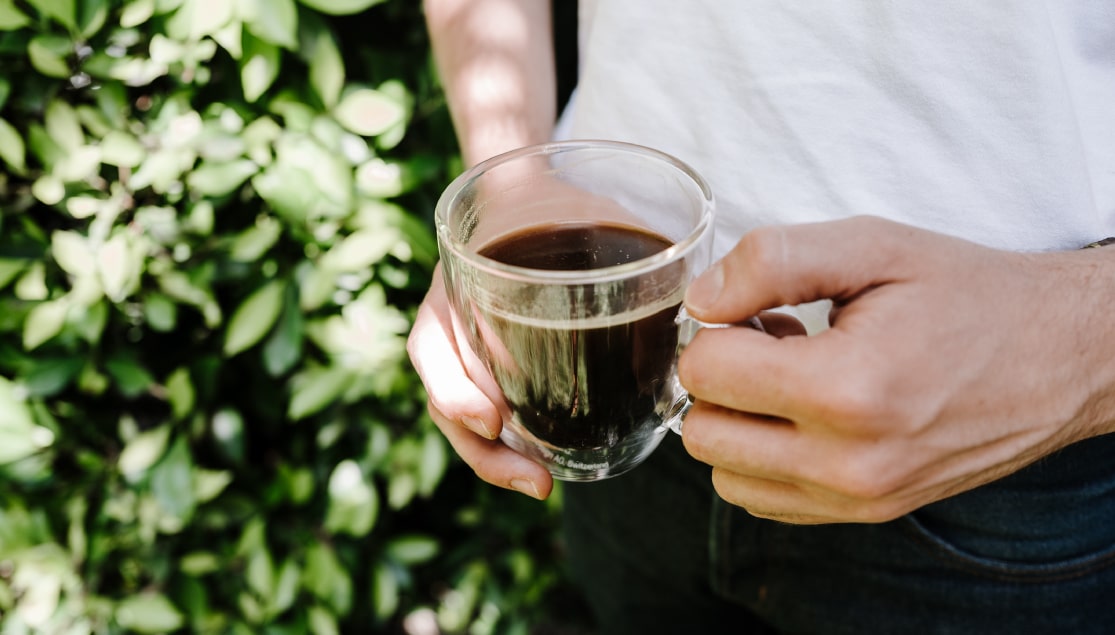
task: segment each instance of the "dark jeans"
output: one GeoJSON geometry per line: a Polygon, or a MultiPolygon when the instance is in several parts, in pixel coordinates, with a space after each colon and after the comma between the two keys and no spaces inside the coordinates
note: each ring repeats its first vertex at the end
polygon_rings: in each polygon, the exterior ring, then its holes
{"type": "Polygon", "coordinates": [[[711,489],[708,467],[691,460],[672,434],[647,463],[621,477],[593,484],[565,484],[565,525],[573,573],[596,611],[603,633],[1115,633],[1115,434],[1079,443],[1005,479],[924,508],[892,522],[872,525],[795,526],[757,519],[719,499],[711,489]]]}

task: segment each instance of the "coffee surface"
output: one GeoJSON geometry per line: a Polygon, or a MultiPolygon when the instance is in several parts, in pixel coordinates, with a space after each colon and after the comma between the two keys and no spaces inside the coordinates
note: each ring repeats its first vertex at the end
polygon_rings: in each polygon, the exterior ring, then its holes
{"type": "MultiPolygon", "coordinates": [[[[512,310],[495,314],[478,307],[480,351],[520,423],[537,438],[561,448],[610,448],[654,418],[656,406],[674,370],[678,331],[674,321],[680,303],[670,301],[651,311],[631,311],[606,324],[588,326],[574,319],[543,324],[516,320],[512,310]]],[[[645,258],[668,248],[672,243],[662,236],[624,226],[590,223],[566,223],[527,230],[501,238],[478,253],[510,265],[547,270],[587,270],[617,265],[645,258]]],[[[570,287],[571,303],[589,298],[596,290],[570,287]]]]}

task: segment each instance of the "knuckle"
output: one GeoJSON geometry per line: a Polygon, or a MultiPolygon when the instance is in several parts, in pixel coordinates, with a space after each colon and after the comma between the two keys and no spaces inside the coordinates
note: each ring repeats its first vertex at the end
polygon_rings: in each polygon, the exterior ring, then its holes
{"type": "Polygon", "coordinates": [[[785,260],[785,242],[784,229],[777,226],[763,226],[755,229],[746,234],[741,241],[742,245],[743,265],[753,271],[758,271],[766,273],[777,271],[781,268],[785,260]]]}

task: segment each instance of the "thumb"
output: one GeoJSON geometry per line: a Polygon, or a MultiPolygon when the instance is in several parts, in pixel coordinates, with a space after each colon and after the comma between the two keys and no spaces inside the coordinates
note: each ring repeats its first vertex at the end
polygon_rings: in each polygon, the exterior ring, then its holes
{"type": "Polygon", "coordinates": [[[686,293],[685,304],[690,314],[703,321],[717,323],[738,322],[767,309],[824,299],[847,300],[872,287],[895,280],[903,275],[909,245],[919,234],[915,228],[874,217],[857,217],[843,220],[787,226],[769,226],[747,233],[729,253],[693,282],[686,293]]]}

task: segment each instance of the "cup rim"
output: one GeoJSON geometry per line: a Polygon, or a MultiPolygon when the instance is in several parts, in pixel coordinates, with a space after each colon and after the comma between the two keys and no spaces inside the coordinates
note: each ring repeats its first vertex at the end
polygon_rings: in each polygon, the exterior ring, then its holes
{"type": "Polygon", "coordinates": [[[685,257],[712,228],[715,204],[711,188],[703,176],[687,163],[663,151],[634,143],[601,139],[569,139],[524,146],[494,156],[476,164],[453,179],[439,197],[435,210],[436,230],[440,244],[450,249],[454,255],[476,268],[501,277],[539,284],[553,283],[562,284],[576,283],[595,284],[628,278],[633,274],[651,271],[685,257]],[[701,215],[696,225],[686,236],[666,249],[641,259],[597,269],[573,270],[548,270],[512,265],[487,257],[467,248],[452,237],[448,216],[453,204],[466,187],[493,167],[528,156],[546,156],[578,150],[599,148],[611,149],[652,158],[673,167],[695,184],[702,198],[701,215]]]}

